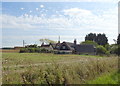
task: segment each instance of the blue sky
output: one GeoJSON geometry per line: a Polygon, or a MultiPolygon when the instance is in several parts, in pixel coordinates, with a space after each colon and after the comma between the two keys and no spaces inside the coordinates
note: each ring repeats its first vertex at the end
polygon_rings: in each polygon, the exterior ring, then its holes
{"type": "Polygon", "coordinates": [[[91,32],[96,33],[105,33],[109,40],[109,44],[114,43],[113,39],[117,38],[118,31],[117,8],[118,10],[117,3],[107,2],[3,2],[2,5],[2,14],[0,17],[2,20],[2,33],[3,43],[2,47],[22,46],[22,40],[25,40],[26,44],[32,44],[37,43],[35,44],[40,44],[39,39],[44,38],[48,38],[57,41],[59,35],[61,38],[61,42],[66,41],[73,42],[74,39],[77,39],[77,43],[79,43],[84,40],[85,35],[86,35],[91,32]]]}

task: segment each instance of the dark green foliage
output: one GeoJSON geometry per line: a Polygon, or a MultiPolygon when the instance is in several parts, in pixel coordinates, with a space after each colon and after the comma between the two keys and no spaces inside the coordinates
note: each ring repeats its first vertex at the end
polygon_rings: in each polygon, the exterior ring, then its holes
{"type": "Polygon", "coordinates": [[[43,53],[47,52],[48,50],[44,48],[42,48],[41,51],[43,53]]]}
{"type": "Polygon", "coordinates": [[[87,35],[86,34],[85,41],[87,40],[91,41],[95,41],[96,37],[96,34],[95,33],[91,33],[87,35]]]}
{"type": "Polygon", "coordinates": [[[33,45],[28,45],[24,47],[26,48],[37,48],[37,45],[35,44],[33,45]]]}
{"type": "Polygon", "coordinates": [[[26,48],[22,48],[21,50],[20,48],[20,53],[28,53],[30,51],[26,48]]]}
{"type": "Polygon", "coordinates": [[[20,53],[49,53],[54,52],[52,50],[48,50],[44,48],[40,49],[42,48],[22,48],[21,50],[20,48],[20,53]]]}
{"type": "Polygon", "coordinates": [[[120,45],[120,35],[119,33],[117,40],[117,44],[120,45]]]}
{"type": "Polygon", "coordinates": [[[34,53],[35,52],[35,48],[28,48],[29,53],[34,53]]]}
{"type": "Polygon", "coordinates": [[[86,34],[85,41],[87,40],[96,42],[97,44],[105,46],[107,43],[108,45],[108,40],[105,34],[100,34],[100,33],[96,35],[95,33],[91,33],[87,35],[86,34]]]}
{"type": "Polygon", "coordinates": [[[20,48],[20,53],[36,53],[34,52],[39,53],[41,51],[40,48],[22,48],[21,50],[20,48]]]}
{"type": "Polygon", "coordinates": [[[116,55],[120,56],[120,45],[119,45],[113,50],[114,54],[118,54],[116,55]]]}
{"type": "Polygon", "coordinates": [[[35,52],[36,52],[40,53],[41,51],[41,49],[39,48],[35,48],[35,52]]]}
{"type": "Polygon", "coordinates": [[[97,36],[95,40],[97,44],[98,43],[100,45],[104,45],[108,44],[108,40],[105,34],[97,34],[97,36]]]}
{"type": "Polygon", "coordinates": [[[120,45],[115,45],[115,44],[111,46],[111,48],[110,53],[113,54],[118,54],[116,55],[120,56],[120,45]]]}
{"type": "Polygon", "coordinates": [[[97,55],[102,55],[108,53],[107,51],[103,46],[99,45],[98,47],[97,45],[97,55]]]}
{"type": "Polygon", "coordinates": [[[103,47],[105,47],[108,52],[110,50],[110,46],[111,45],[107,44],[103,47]]]}

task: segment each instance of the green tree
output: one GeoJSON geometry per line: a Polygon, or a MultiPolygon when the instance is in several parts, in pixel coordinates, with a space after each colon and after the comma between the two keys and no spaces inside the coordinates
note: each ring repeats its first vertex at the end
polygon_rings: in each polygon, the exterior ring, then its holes
{"type": "Polygon", "coordinates": [[[94,33],[89,33],[87,36],[86,34],[85,41],[87,40],[91,41],[95,41],[96,37],[96,34],[94,33]]]}
{"type": "Polygon", "coordinates": [[[105,49],[104,47],[100,45],[98,46],[97,47],[97,55],[102,55],[107,53],[106,47],[105,49]]]}
{"type": "Polygon", "coordinates": [[[106,46],[104,45],[108,44],[108,39],[105,34],[97,34],[97,36],[95,40],[95,42],[99,44],[100,45],[106,46]]]}

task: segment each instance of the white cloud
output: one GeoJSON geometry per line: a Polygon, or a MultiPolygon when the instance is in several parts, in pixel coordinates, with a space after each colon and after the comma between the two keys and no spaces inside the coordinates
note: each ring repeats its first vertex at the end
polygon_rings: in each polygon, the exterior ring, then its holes
{"type": "Polygon", "coordinates": [[[26,8],[21,8],[19,9],[24,10],[26,8]]]}
{"type": "Polygon", "coordinates": [[[32,13],[31,9],[29,12],[32,13]]]}
{"type": "Polygon", "coordinates": [[[44,8],[44,5],[40,5],[41,8],[44,8]]]}
{"type": "Polygon", "coordinates": [[[63,10],[64,14],[67,15],[72,16],[83,15],[87,16],[85,15],[91,15],[92,14],[91,11],[85,10],[78,8],[70,8],[72,9],[67,9],[63,10]]]}
{"type": "Polygon", "coordinates": [[[37,11],[40,9],[36,8],[36,12],[37,11]]]}
{"type": "Polygon", "coordinates": [[[92,12],[93,11],[77,8],[73,8],[69,9],[64,9],[62,12],[69,17],[65,17],[64,15],[58,16],[59,15],[54,15],[48,18],[45,17],[45,14],[42,14],[42,15],[38,17],[39,16],[34,16],[26,14],[25,14],[22,16],[18,17],[7,15],[2,14],[2,23],[3,29],[7,28],[12,29],[12,28],[21,29],[44,29],[46,28],[50,30],[67,31],[71,31],[77,33],[83,33],[84,35],[90,32],[101,33],[106,33],[109,38],[110,36],[110,41],[112,41],[114,37],[115,38],[116,38],[118,30],[118,21],[117,8],[106,10],[102,12],[102,14],[97,15],[92,12]]]}

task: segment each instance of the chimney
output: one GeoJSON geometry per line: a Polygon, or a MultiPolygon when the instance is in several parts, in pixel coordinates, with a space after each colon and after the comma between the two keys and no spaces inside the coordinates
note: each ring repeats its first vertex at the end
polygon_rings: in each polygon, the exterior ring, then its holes
{"type": "Polygon", "coordinates": [[[78,44],[77,43],[76,39],[74,39],[74,45],[78,44]]]}

